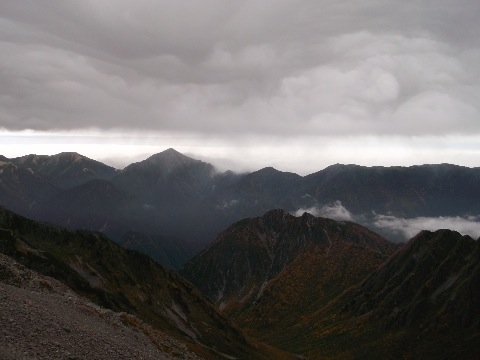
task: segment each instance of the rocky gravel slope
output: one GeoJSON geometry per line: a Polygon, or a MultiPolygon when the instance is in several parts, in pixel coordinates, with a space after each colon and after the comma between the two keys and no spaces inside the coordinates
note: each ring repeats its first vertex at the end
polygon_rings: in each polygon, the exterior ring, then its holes
{"type": "Polygon", "coordinates": [[[100,307],[80,297],[55,279],[41,275],[26,268],[7,256],[0,254],[0,359],[12,360],[27,359],[158,359],[200,359],[196,355],[188,351],[186,345],[147,325],[134,316],[124,313],[117,313],[100,307]]]}

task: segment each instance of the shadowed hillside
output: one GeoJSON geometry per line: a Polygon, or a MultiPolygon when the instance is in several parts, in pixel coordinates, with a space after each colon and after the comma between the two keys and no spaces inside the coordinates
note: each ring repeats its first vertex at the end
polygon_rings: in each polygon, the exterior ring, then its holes
{"type": "Polygon", "coordinates": [[[259,344],[254,344],[243,335],[241,331],[234,327],[216,311],[212,304],[205,300],[193,286],[177,274],[158,265],[144,255],[124,249],[109,240],[103,234],[84,231],[71,231],[26,219],[0,208],[0,252],[13,258],[28,268],[59,280],[71,288],[77,293],[109,309],[131,313],[149,324],[162,330],[188,344],[190,350],[208,358],[222,358],[224,354],[237,358],[250,359],[254,358],[266,359],[283,354],[259,344]]]}
{"type": "Polygon", "coordinates": [[[384,264],[377,270],[373,272],[361,283],[301,322],[303,328],[309,330],[291,336],[285,346],[293,351],[302,349],[310,358],[407,359],[480,359],[480,311],[478,305],[480,297],[480,244],[469,237],[449,230],[439,230],[435,232],[423,231],[400,249],[384,264]]]}

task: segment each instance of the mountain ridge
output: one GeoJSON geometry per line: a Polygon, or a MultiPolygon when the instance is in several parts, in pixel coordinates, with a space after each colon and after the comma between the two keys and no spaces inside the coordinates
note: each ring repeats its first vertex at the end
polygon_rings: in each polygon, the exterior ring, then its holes
{"type": "Polygon", "coordinates": [[[211,245],[187,263],[181,273],[217,304],[222,312],[253,335],[269,342],[280,331],[288,331],[299,318],[332,299],[361,279],[390,255],[397,247],[364,227],[350,222],[340,222],[329,219],[315,217],[307,213],[296,217],[281,209],[274,209],[259,217],[244,219],[232,225],[219,235],[211,245]]]}
{"type": "Polygon", "coordinates": [[[28,168],[51,181],[62,188],[66,188],[79,185],[86,181],[94,179],[109,179],[117,172],[114,168],[75,152],[63,152],[52,156],[32,154],[12,159],[10,161],[20,167],[28,168]]]}
{"type": "MultiPolygon", "coordinates": [[[[336,163],[326,166],[325,168],[303,175],[290,171],[283,171],[272,166],[268,166],[255,170],[250,171],[240,170],[242,171],[228,170],[222,172],[222,173],[249,174],[262,171],[293,174],[303,178],[308,177],[327,170],[347,168],[382,169],[392,169],[396,168],[403,169],[410,169],[426,167],[438,167],[464,169],[480,169],[480,166],[472,166],[460,165],[452,163],[429,163],[406,165],[371,165],[371,166],[348,163],[336,163]]],[[[93,162],[100,163],[117,171],[121,171],[132,165],[147,162],[155,162],[155,159],[169,156],[183,158],[188,162],[192,160],[198,162],[209,163],[186,155],[172,148],[167,149],[153,154],[142,160],[136,161],[121,167],[114,167],[101,162],[101,161],[93,159],[76,152],[62,152],[53,155],[29,154],[10,158],[0,154],[0,161],[17,163],[22,162],[21,159],[32,157],[45,158],[45,159],[66,156],[71,156],[83,159],[87,159],[93,162]]]]}
{"type": "MultiPolygon", "coordinates": [[[[353,220],[373,229],[392,241],[405,241],[407,237],[383,224],[380,216],[407,219],[421,217],[479,217],[476,199],[480,197],[480,168],[470,168],[447,164],[404,167],[367,167],[356,165],[335,165],[306,176],[281,171],[269,167],[250,173],[219,172],[213,165],[184,155],[173,149],[168,149],[120,170],[88,162],[85,157],[74,153],[59,154],[52,156],[38,156],[37,165],[32,165],[34,154],[10,172],[12,159],[0,165],[0,204],[27,216],[60,225],[104,232],[119,243],[127,232],[143,233],[140,238],[149,239],[176,238],[181,244],[178,249],[190,246],[185,255],[171,254],[178,262],[168,265],[178,269],[183,265],[188,253],[196,252],[207,245],[221,231],[231,224],[243,218],[260,216],[271,209],[282,208],[291,213],[307,211],[332,218],[353,220]],[[116,206],[100,206],[88,194],[82,198],[83,185],[90,181],[99,179],[111,182],[123,200],[116,206]],[[88,216],[90,207],[104,210],[96,215],[103,220],[98,221],[88,216]],[[83,161],[90,164],[92,169],[104,169],[106,173],[84,171],[83,161]],[[54,158],[66,158],[66,163],[59,162],[52,168],[41,164],[55,164],[54,158]],[[67,174],[74,174],[75,184],[64,187],[73,178],[67,174]],[[51,204],[59,204],[53,210],[51,204]]],[[[165,248],[147,246],[153,252],[148,254],[157,259],[164,259],[165,248]]],[[[137,242],[129,242],[139,250],[148,248],[137,242]]]]}

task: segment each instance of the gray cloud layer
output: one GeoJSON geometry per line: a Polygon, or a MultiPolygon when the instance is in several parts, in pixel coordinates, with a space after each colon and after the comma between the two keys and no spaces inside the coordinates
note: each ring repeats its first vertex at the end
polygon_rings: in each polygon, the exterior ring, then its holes
{"type": "Polygon", "coordinates": [[[370,135],[437,136],[480,133],[480,45],[478,41],[480,4],[477,0],[445,1],[421,0],[402,2],[390,0],[351,1],[275,0],[226,2],[218,0],[197,1],[73,1],[51,0],[41,2],[5,0],[0,3],[0,128],[50,130],[93,128],[106,129],[135,129],[149,131],[171,131],[232,136],[262,133],[280,137],[370,135]]]}

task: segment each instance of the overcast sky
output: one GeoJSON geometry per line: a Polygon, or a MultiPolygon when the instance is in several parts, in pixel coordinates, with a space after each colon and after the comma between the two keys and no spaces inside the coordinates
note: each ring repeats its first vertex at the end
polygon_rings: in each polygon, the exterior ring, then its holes
{"type": "Polygon", "coordinates": [[[305,174],[319,170],[333,163],[355,163],[365,165],[404,165],[447,162],[480,167],[480,2],[476,0],[258,0],[246,1],[204,0],[200,1],[126,0],[50,0],[36,1],[0,0],[0,154],[11,157],[32,153],[52,154],[64,151],[75,151],[120,167],[171,147],[226,168],[251,170],[271,165],[281,170],[305,174]]]}

